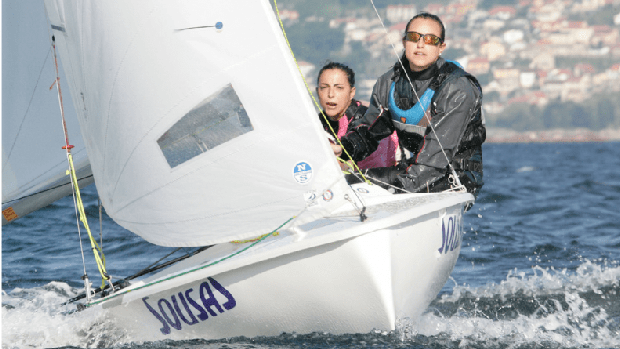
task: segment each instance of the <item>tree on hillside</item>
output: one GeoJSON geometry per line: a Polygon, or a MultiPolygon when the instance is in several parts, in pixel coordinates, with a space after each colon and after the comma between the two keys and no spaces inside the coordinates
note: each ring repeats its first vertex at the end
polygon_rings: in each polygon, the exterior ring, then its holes
{"type": "Polygon", "coordinates": [[[588,11],[584,12],[572,13],[569,16],[569,20],[574,21],[584,21],[591,25],[600,25],[615,26],[614,17],[618,12],[620,10],[620,6],[608,4],[601,9],[597,11],[588,11]]]}
{"type": "Polygon", "coordinates": [[[529,104],[521,103],[514,103],[509,106],[506,109],[497,120],[495,125],[489,125],[493,126],[509,128],[519,131],[537,130],[546,128],[540,116],[541,114],[540,109],[529,104]]]}
{"type": "Polygon", "coordinates": [[[561,127],[567,128],[572,127],[573,117],[577,118],[577,112],[573,112],[574,107],[576,103],[568,102],[563,102],[558,100],[550,102],[543,110],[542,117],[545,130],[546,129],[556,128],[561,127]]]}
{"type": "Polygon", "coordinates": [[[525,131],[561,128],[585,128],[593,130],[600,130],[606,128],[620,128],[620,99],[609,93],[600,95],[589,100],[585,103],[579,103],[558,100],[552,101],[544,107],[540,108],[526,103],[514,103],[507,107],[502,113],[491,118],[489,126],[510,128],[519,131],[525,131]]]}
{"type": "Polygon", "coordinates": [[[608,94],[603,94],[589,100],[585,105],[586,110],[595,117],[591,121],[590,129],[599,130],[608,127],[616,128],[620,127],[620,100],[615,96],[608,94]]]}

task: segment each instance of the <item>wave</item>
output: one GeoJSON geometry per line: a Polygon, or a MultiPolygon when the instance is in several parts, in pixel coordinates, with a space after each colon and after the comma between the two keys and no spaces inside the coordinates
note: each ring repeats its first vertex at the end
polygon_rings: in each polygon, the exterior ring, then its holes
{"type": "Polygon", "coordinates": [[[430,308],[419,320],[401,324],[404,341],[419,336],[431,337],[449,347],[458,342],[458,347],[495,348],[499,347],[520,348],[620,348],[620,268],[617,262],[596,264],[590,261],[586,261],[573,272],[535,267],[530,272],[516,271],[510,272],[505,280],[498,284],[490,284],[475,288],[464,286],[455,286],[452,293],[443,295],[432,303],[430,308]]]}
{"type": "Polygon", "coordinates": [[[79,347],[108,347],[128,340],[121,329],[114,328],[113,324],[105,319],[105,314],[93,315],[75,311],[75,305],[62,305],[68,300],[76,296],[82,290],[74,288],[63,282],[51,282],[44,286],[27,289],[16,288],[9,293],[2,292],[2,349],[25,348],[46,348],[72,346],[79,347]]]}
{"type": "Polygon", "coordinates": [[[511,271],[500,284],[491,283],[480,287],[454,286],[451,292],[438,297],[418,320],[400,319],[397,331],[375,331],[366,334],[332,335],[327,333],[299,334],[283,334],[275,337],[237,338],[211,341],[205,340],[148,342],[149,338],[132,338],[105,318],[105,314],[91,315],[73,311],[74,306],[60,305],[81,291],[61,282],[52,282],[42,287],[27,289],[17,288],[2,297],[2,328],[3,348],[49,348],[53,347],[118,348],[158,348],[175,347],[192,348],[225,347],[232,348],[315,347],[346,348],[372,346],[390,348],[415,347],[451,348],[460,347],[493,348],[620,348],[620,267],[617,262],[585,261],[574,271],[535,267],[528,271],[511,271]]]}

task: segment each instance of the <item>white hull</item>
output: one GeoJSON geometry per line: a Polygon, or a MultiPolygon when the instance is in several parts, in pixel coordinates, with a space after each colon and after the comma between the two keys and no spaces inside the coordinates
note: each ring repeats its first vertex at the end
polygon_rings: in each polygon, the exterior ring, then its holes
{"type": "MultiPolygon", "coordinates": [[[[135,283],[104,301],[90,306],[86,311],[100,311],[103,307],[116,326],[125,329],[131,338],[144,338],[149,340],[202,338],[213,339],[240,336],[278,335],[284,332],[307,333],[317,331],[333,333],[366,333],[373,329],[394,330],[399,319],[417,317],[424,311],[446,282],[457,260],[463,235],[462,218],[464,205],[474,199],[470,194],[411,194],[390,196],[395,201],[387,205],[368,206],[368,219],[362,223],[357,215],[345,215],[317,222],[311,231],[295,232],[284,229],[247,249],[250,243],[218,245],[171,267],[156,275],[135,283]],[[242,250],[232,257],[213,263],[242,250]]],[[[372,192],[381,192],[380,188],[373,187],[367,198],[368,202],[386,201],[387,195],[372,198],[372,192]]],[[[356,188],[370,188],[359,184],[356,188]]]]}
{"type": "Polygon", "coordinates": [[[107,214],[120,225],[154,244],[173,247],[215,246],[100,300],[93,300],[85,311],[106,312],[113,323],[137,340],[205,338],[210,339],[238,336],[276,335],[285,332],[363,333],[373,329],[394,330],[398,319],[418,317],[442,288],[457,260],[461,244],[463,207],[475,199],[470,193],[392,195],[379,187],[362,184],[349,188],[329,143],[269,0],[255,1],[146,0],[129,2],[46,0],[45,4],[53,37],[63,62],[99,196],[107,214]],[[254,243],[228,243],[270,232],[282,224],[279,234],[254,243]],[[367,219],[363,222],[354,206],[361,206],[359,196],[365,204],[367,219]]]}

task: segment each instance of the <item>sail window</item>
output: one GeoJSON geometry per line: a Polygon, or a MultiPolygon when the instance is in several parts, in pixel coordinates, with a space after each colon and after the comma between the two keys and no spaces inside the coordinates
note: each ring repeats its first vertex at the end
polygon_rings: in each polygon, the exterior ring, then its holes
{"type": "Polygon", "coordinates": [[[186,114],[158,139],[158,143],[169,165],[173,168],[195,157],[228,141],[253,130],[252,124],[232,85],[229,84],[204,100],[186,114]]]}

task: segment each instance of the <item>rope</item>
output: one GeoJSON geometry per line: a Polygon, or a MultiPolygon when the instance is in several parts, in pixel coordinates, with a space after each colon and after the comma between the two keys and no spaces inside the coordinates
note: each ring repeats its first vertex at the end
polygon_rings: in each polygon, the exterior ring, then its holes
{"type": "MultiPolygon", "coordinates": [[[[110,277],[107,273],[105,266],[105,256],[103,252],[92,235],[88,224],[75,170],[71,150],[73,146],[69,144],[69,140],[62,98],[58,65],[55,47],[55,39],[52,35],[52,45],[54,56],[54,60],[56,75],[56,79],[50,87],[50,91],[55,85],[57,89],[62,120],[63,129],[65,137],[65,144],[62,148],[66,150],[67,158],[69,165],[69,170],[67,170],[67,175],[70,175],[74,193],[73,195],[76,214],[79,218],[87,232],[90,240],[91,246],[97,265],[99,271],[102,277],[102,287],[104,287],[107,279],[111,284],[110,277]]],[[[80,226],[78,221],[77,225],[84,266],[84,277],[87,278],[81,238],[80,226]]]]}
{"type": "MultiPolygon", "coordinates": [[[[316,100],[298,64],[285,31],[283,23],[280,16],[279,11],[277,4],[277,0],[274,0],[274,5],[279,23],[283,33],[285,40],[290,51],[292,57],[297,67],[301,77],[305,85],[307,90],[311,97],[316,107],[320,110],[322,115],[330,129],[333,135],[337,134],[332,127],[322,109],[316,100]]],[[[354,167],[360,174],[368,184],[371,184],[362,173],[361,169],[357,165],[354,160],[350,160],[354,167]]],[[[336,141],[338,142],[342,149],[347,155],[351,159],[350,155],[344,147],[338,137],[335,137],[336,141]]]]}
{"type": "Polygon", "coordinates": [[[270,235],[274,236],[278,236],[279,234],[280,233],[276,231],[276,232],[264,234],[259,236],[259,237],[253,239],[243,240],[235,240],[231,241],[231,243],[240,244],[244,243],[253,242],[257,241],[270,235]]]}
{"type": "MultiPolygon", "coordinates": [[[[371,180],[384,185],[387,187],[389,187],[395,191],[393,192],[401,191],[405,193],[411,193],[411,192],[405,189],[391,184],[383,181],[378,178],[372,176],[367,173],[366,174],[371,180]]],[[[357,177],[357,174],[353,173],[353,175],[357,177]]]]}
{"type": "Polygon", "coordinates": [[[167,281],[198,271],[202,270],[209,267],[217,264],[231,258],[244,252],[266,239],[268,237],[274,235],[283,227],[291,221],[297,217],[293,216],[283,223],[277,228],[271,232],[264,235],[250,245],[249,245],[242,249],[227,256],[206,265],[173,275],[169,277],[162,279],[137,287],[133,289],[115,293],[107,298],[94,302],[87,304],[86,307],[89,307],[117,297],[128,293],[135,290],[139,290],[148,287],[167,281]]]}
{"type": "MultiPolygon", "coordinates": [[[[415,103],[420,104],[425,118],[426,118],[431,129],[436,138],[442,152],[445,158],[452,173],[451,174],[456,185],[456,187],[451,188],[454,190],[459,190],[464,187],[460,182],[459,178],[449,160],[444,148],[441,143],[433,125],[431,121],[430,113],[427,112],[421,105],[421,103],[415,103]]],[[[400,64],[404,67],[403,63],[394,45],[389,38],[388,31],[374,3],[374,0],[370,0],[371,3],[389,41],[394,53],[397,57],[400,64]]],[[[412,81],[410,77],[407,73],[406,69],[403,69],[404,72],[416,97],[419,101],[420,99],[413,85],[412,81]]]]}
{"type": "MultiPolygon", "coordinates": [[[[175,263],[188,258],[194,255],[214,246],[213,244],[209,246],[204,246],[182,256],[168,261],[158,265],[154,265],[181,249],[180,248],[176,249],[156,262],[143,269],[137,273],[131,276],[123,278],[113,283],[113,286],[121,288],[125,288],[129,285],[128,281],[149,273],[162,269],[167,266],[171,265],[175,263]]],[[[86,294],[81,294],[77,296],[66,301],[62,305],[69,304],[86,297],[86,294]]],[[[106,286],[103,288],[99,288],[92,290],[93,294],[107,290],[110,286],[106,286]]],[[[81,305],[78,305],[78,310],[81,305]]]]}

